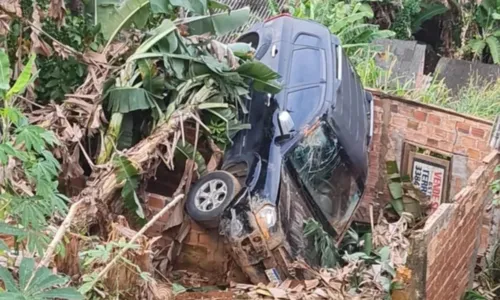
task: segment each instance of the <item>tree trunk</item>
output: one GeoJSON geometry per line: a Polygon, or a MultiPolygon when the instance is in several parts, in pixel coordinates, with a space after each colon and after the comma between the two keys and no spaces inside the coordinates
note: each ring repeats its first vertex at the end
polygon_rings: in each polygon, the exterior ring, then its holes
{"type": "MultiPolygon", "coordinates": [[[[110,161],[106,164],[98,167],[98,169],[92,173],[87,182],[85,187],[80,194],[72,199],[73,203],[83,200],[78,213],[74,218],[73,226],[76,230],[85,231],[92,225],[99,225],[101,229],[106,231],[107,225],[112,221],[112,217],[109,212],[108,208],[116,193],[119,189],[123,187],[124,182],[117,182],[116,169],[110,161]]],[[[146,172],[150,167],[151,163],[161,155],[165,154],[171,157],[173,153],[174,146],[171,139],[177,131],[181,129],[181,123],[185,122],[192,114],[194,110],[192,107],[186,107],[176,112],[170,117],[168,121],[158,126],[149,137],[145,138],[133,147],[125,151],[123,154],[138,170],[142,174],[146,172]],[[168,144],[172,152],[168,153],[167,147],[157,147],[168,144]]]]}

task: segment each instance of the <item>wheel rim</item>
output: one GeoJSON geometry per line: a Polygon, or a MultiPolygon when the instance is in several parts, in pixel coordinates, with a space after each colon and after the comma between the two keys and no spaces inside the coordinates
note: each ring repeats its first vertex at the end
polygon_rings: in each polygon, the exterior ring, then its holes
{"type": "Polygon", "coordinates": [[[204,183],[196,193],[195,198],[195,205],[198,210],[206,212],[211,211],[219,207],[226,200],[227,194],[227,187],[226,183],[221,180],[217,179],[213,179],[204,183]]]}

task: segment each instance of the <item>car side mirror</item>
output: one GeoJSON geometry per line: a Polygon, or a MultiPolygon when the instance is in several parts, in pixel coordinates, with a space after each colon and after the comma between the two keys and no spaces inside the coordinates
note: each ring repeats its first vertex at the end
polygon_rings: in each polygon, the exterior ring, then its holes
{"type": "Polygon", "coordinates": [[[291,116],[289,112],[285,111],[281,111],[278,115],[278,123],[281,135],[282,136],[288,136],[293,131],[294,123],[291,116]]]}

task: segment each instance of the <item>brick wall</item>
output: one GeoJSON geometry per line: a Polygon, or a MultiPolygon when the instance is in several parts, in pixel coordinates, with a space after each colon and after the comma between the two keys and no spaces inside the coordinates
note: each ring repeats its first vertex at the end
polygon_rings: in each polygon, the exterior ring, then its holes
{"type": "Polygon", "coordinates": [[[434,150],[452,155],[451,178],[449,183],[450,199],[466,184],[468,176],[480,165],[482,160],[492,150],[489,146],[489,140],[492,128],[492,122],[482,119],[460,114],[446,109],[372,91],[375,103],[375,124],[373,141],[370,149],[369,160],[370,165],[366,190],[360,208],[355,216],[355,220],[362,221],[368,221],[368,209],[371,204],[375,204],[377,212],[377,207],[382,207],[391,199],[386,186],[385,165],[386,161],[396,161],[401,170],[401,164],[404,143],[408,142],[434,150]]]}
{"type": "Polygon", "coordinates": [[[459,299],[472,283],[478,253],[484,252],[486,245],[480,241],[485,237],[481,235],[484,217],[484,209],[492,200],[492,195],[489,188],[491,182],[494,177],[494,169],[500,161],[498,153],[494,150],[482,161],[470,177],[467,183],[453,198],[451,203],[441,204],[437,211],[428,219],[423,229],[414,232],[413,237],[414,244],[411,255],[419,255],[419,263],[414,263],[412,267],[415,281],[420,281],[414,294],[414,299],[440,300],[445,299],[459,299]],[[425,278],[424,282],[419,278],[425,278]]]}

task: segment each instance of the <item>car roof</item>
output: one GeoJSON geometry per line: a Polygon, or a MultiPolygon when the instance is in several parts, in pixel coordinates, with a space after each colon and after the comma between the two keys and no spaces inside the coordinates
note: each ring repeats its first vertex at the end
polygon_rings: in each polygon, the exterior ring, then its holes
{"type": "Polygon", "coordinates": [[[294,18],[288,15],[280,15],[265,22],[256,24],[244,35],[237,41],[251,42],[256,50],[255,57],[281,75],[282,91],[274,96],[280,108],[289,111],[296,126],[296,130],[300,130],[309,125],[320,115],[327,113],[331,124],[335,129],[337,135],[358,172],[367,173],[367,135],[368,127],[366,114],[367,110],[364,91],[358,76],[344,52],[337,37],[329,32],[328,28],[317,22],[294,18]]]}
{"type": "MultiPolygon", "coordinates": [[[[282,85],[282,91],[274,96],[281,109],[289,110],[297,130],[299,130],[306,125],[323,110],[325,106],[334,104],[333,81],[333,69],[328,67],[335,64],[332,51],[332,38],[327,28],[315,22],[284,16],[271,19],[265,22],[254,25],[250,30],[250,34],[258,34],[258,44],[256,48],[256,58],[280,74],[281,78],[279,80],[282,85]]],[[[245,35],[238,40],[245,39],[245,35]]]]}

